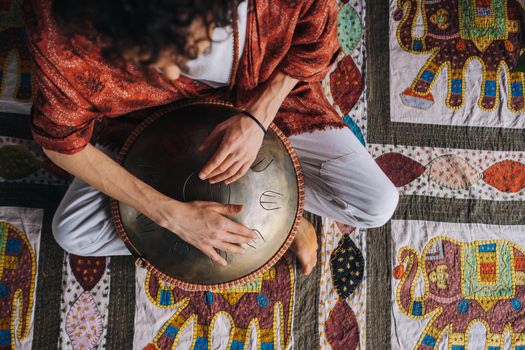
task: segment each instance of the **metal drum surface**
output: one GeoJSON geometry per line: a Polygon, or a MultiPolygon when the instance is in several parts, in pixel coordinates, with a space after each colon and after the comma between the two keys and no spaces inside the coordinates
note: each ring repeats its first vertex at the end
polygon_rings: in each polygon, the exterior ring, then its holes
{"type": "Polygon", "coordinates": [[[213,201],[228,204],[244,204],[243,213],[233,219],[254,230],[259,237],[250,243],[241,245],[247,250],[245,254],[234,254],[217,250],[229,263],[224,267],[212,262],[206,255],[168,230],[161,227],[133,208],[123,203],[112,200],[112,214],[118,232],[130,250],[142,264],[160,277],[180,287],[191,290],[199,290],[229,287],[252,280],[272,266],[284,253],[293,239],[298,219],[302,213],[302,182],[299,164],[292,148],[282,133],[273,125],[269,128],[257,157],[247,174],[232,184],[211,184],[198,178],[198,172],[215,151],[218,145],[206,152],[197,152],[197,148],[217,124],[238,113],[238,110],[222,102],[185,102],[166,106],[149,117],[135,129],[120,152],[118,160],[128,171],[163,194],[180,201],[213,201]]]}

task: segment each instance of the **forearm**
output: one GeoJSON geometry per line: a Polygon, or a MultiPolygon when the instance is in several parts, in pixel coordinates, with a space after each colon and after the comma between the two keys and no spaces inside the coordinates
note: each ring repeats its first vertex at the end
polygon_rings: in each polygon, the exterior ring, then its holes
{"type": "Polygon", "coordinates": [[[254,115],[266,128],[273,121],[281,105],[284,100],[295,86],[297,84],[298,80],[284,74],[285,73],[278,72],[267,82],[265,87],[262,92],[247,109],[247,111],[254,115]]]}
{"type": "Polygon", "coordinates": [[[48,150],[44,150],[46,154],[57,165],[105,194],[130,206],[149,217],[151,219],[161,225],[165,219],[161,211],[162,203],[166,203],[170,199],[154,189],[134,176],[109,157],[95,147],[88,145],[85,149],[77,153],[70,155],[63,154],[48,150]],[[148,204],[152,203],[157,203],[153,206],[148,204]]]}

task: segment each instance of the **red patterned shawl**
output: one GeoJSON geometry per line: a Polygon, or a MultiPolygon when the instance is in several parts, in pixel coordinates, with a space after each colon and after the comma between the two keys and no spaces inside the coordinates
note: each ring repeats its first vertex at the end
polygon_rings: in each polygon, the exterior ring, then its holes
{"type": "Polygon", "coordinates": [[[264,84],[277,70],[301,81],[284,101],[274,121],[287,136],[328,127],[340,127],[344,125],[325,97],[320,82],[327,73],[337,54],[338,46],[336,29],[337,17],[336,1],[332,0],[249,0],[247,34],[245,45],[239,65],[234,90],[230,92],[225,88],[213,89],[202,83],[183,77],[172,83],[153,69],[144,71],[133,66],[117,67],[104,60],[99,49],[95,43],[80,35],[69,38],[60,33],[50,15],[51,0],[25,0],[24,7],[29,46],[36,63],[36,93],[32,117],[32,129],[35,140],[46,149],[71,154],[83,149],[92,137],[96,122],[186,98],[209,97],[227,99],[242,109],[262,89],[264,84]]]}

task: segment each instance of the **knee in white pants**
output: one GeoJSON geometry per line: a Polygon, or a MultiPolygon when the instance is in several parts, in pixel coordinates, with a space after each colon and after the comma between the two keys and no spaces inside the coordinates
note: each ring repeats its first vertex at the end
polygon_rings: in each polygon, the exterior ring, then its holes
{"type": "Polygon", "coordinates": [[[70,229],[65,223],[67,219],[60,210],[60,207],[55,214],[53,218],[52,225],[52,232],[56,242],[62,249],[68,253],[78,255],[82,255],[80,247],[76,244],[72,238],[72,236],[78,235],[70,229]]]}
{"type": "Polygon", "coordinates": [[[96,252],[96,246],[100,244],[97,240],[99,237],[100,227],[89,222],[89,216],[82,219],[78,218],[73,218],[71,213],[68,213],[62,210],[60,205],[53,218],[52,225],[52,232],[55,240],[62,249],[68,253],[83,256],[87,256],[92,255],[95,250],[96,252]]]}
{"type": "Polygon", "coordinates": [[[363,228],[371,228],[383,226],[385,224],[390,220],[399,202],[399,193],[396,187],[391,183],[389,182],[373,193],[368,207],[366,211],[367,216],[362,218],[364,224],[363,228]]]}

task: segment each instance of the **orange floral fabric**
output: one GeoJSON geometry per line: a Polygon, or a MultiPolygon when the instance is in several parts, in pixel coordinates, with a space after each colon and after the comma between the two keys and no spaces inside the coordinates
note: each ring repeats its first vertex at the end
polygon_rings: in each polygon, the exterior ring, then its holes
{"type": "Polygon", "coordinates": [[[247,37],[237,73],[234,89],[230,92],[227,88],[214,89],[202,83],[183,77],[172,83],[153,69],[142,70],[130,64],[122,68],[104,60],[96,43],[82,36],[66,37],[60,33],[50,13],[51,0],[25,0],[24,11],[28,37],[28,44],[37,66],[36,87],[32,116],[32,129],[35,140],[44,148],[63,153],[71,154],[82,150],[91,139],[97,122],[125,115],[133,112],[183,99],[208,97],[228,100],[240,108],[246,107],[264,87],[264,83],[276,72],[280,71],[301,81],[285,100],[274,121],[287,136],[328,127],[343,127],[343,123],[324,95],[320,81],[324,78],[337,55],[338,45],[336,28],[337,12],[335,0],[249,0],[248,11],[247,37]]]}

